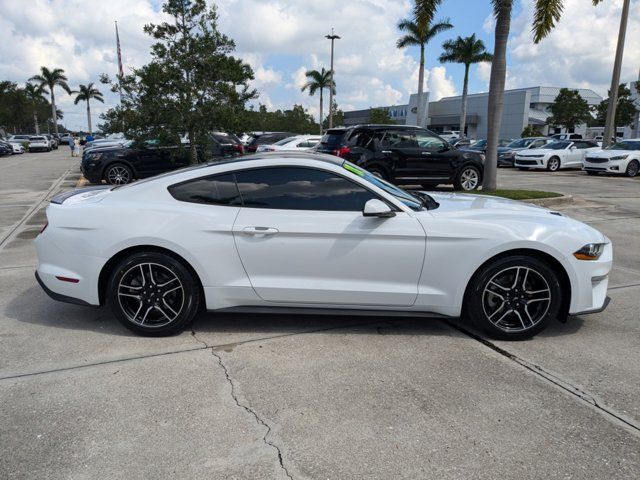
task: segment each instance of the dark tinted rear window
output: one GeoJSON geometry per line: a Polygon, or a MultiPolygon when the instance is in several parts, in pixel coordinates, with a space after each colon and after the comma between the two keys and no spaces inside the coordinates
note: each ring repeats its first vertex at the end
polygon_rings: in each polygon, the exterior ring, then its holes
{"type": "Polygon", "coordinates": [[[227,174],[198,179],[169,187],[169,191],[174,198],[178,200],[193,203],[201,203],[213,205],[241,205],[241,200],[234,174],[227,174]]]}
{"type": "Polygon", "coordinates": [[[335,149],[339,148],[345,135],[346,131],[342,130],[329,130],[323,136],[320,142],[320,147],[328,149],[335,149]]]}

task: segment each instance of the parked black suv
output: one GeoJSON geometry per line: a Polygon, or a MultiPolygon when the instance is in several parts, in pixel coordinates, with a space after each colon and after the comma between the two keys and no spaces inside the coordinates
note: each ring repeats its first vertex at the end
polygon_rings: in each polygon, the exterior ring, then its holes
{"type": "Polygon", "coordinates": [[[314,149],[319,152],[336,155],[363,167],[372,173],[398,185],[421,185],[425,188],[432,188],[440,184],[453,184],[456,190],[474,190],[480,186],[484,168],[484,155],[477,152],[459,150],[429,130],[411,126],[387,125],[360,125],[352,127],[331,129],[327,130],[321,141],[314,149]]]}

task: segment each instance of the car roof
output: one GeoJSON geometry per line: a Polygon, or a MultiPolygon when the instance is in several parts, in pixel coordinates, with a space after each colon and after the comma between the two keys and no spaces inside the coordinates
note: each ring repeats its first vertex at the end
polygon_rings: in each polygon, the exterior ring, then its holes
{"type": "Polygon", "coordinates": [[[422,127],[411,125],[384,124],[359,124],[354,126],[349,127],[345,128],[347,129],[367,128],[372,129],[421,129],[422,127]]]}

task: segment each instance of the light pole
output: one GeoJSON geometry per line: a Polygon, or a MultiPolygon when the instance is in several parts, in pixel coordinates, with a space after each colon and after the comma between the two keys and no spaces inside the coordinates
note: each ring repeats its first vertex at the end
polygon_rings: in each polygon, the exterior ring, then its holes
{"type": "Polygon", "coordinates": [[[629,12],[630,0],[624,0],[620,24],[618,40],[611,86],[609,97],[609,102],[603,138],[603,148],[610,145],[612,134],[617,140],[617,131],[612,131],[614,128],[617,104],[618,97],[618,93],[623,55],[626,33],[628,16],[629,12]]]}
{"type": "MultiPolygon", "coordinates": [[[[334,34],[334,29],[332,28],[331,34],[324,37],[331,40],[331,54],[330,67],[331,77],[332,83],[334,83],[334,70],[333,66],[334,62],[334,41],[341,38],[340,36],[334,34]]],[[[333,85],[330,88],[329,122],[329,128],[333,128],[333,89],[334,91],[333,85]]],[[[322,124],[322,118],[321,121],[322,124]]]]}

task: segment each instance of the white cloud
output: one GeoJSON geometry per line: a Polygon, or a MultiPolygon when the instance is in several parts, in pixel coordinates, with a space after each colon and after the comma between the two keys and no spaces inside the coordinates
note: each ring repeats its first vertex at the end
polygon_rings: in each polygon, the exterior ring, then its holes
{"type": "Polygon", "coordinates": [[[486,90],[488,91],[490,81],[491,69],[491,62],[483,62],[476,65],[476,75],[485,85],[486,90]]]}
{"type": "MultiPolygon", "coordinates": [[[[510,40],[509,50],[511,59],[508,85],[512,87],[522,87],[543,84],[541,85],[593,88],[598,93],[605,96],[610,84],[621,11],[622,0],[611,0],[594,7],[591,2],[580,0],[566,0],[562,18],[551,34],[537,45],[533,43],[531,28],[533,12],[533,0],[522,0],[522,12],[513,20],[512,27],[513,36],[510,40]]],[[[627,82],[637,78],[638,59],[640,58],[640,45],[633,36],[640,30],[640,2],[634,0],[631,4],[621,79],[627,82]]]]}
{"type": "Polygon", "coordinates": [[[445,66],[439,66],[433,68],[427,72],[427,82],[430,94],[430,101],[437,101],[442,98],[445,97],[457,95],[457,91],[453,79],[447,75],[445,66]]]}

